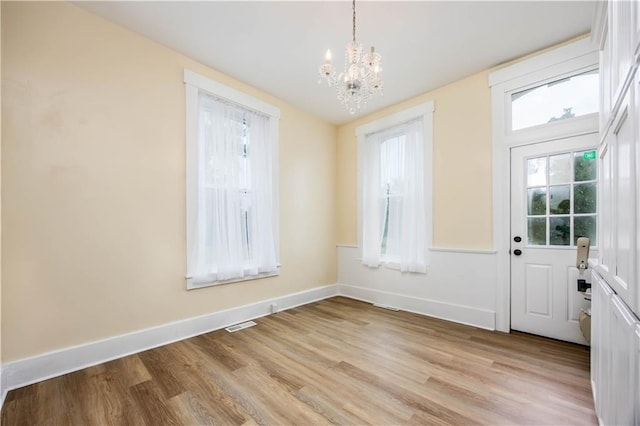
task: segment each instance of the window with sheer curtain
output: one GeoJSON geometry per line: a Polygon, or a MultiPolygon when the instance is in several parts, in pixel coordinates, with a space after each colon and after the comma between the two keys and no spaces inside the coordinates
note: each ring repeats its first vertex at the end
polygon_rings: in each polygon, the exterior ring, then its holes
{"type": "Polygon", "coordinates": [[[187,85],[187,209],[188,213],[187,282],[189,288],[193,288],[274,275],[278,273],[276,173],[277,133],[274,129],[274,110],[267,108],[267,114],[257,109],[261,102],[200,76],[184,72],[187,85]]]}
{"type": "MultiPolygon", "coordinates": [[[[404,272],[426,272],[428,239],[427,202],[426,193],[430,194],[430,185],[427,189],[424,181],[430,182],[430,167],[426,167],[425,153],[425,116],[421,114],[406,121],[381,128],[388,120],[374,127],[372,132],[360,131],[361,199],[361,231],[362,259],[364,264],[371,267],[377,267],[383,264],[404,272]]],[[[402,114],[397,119],[405,118],[408,114],[402,114]]],[[[430,130],[431,124],[430,118],[427,123],[430,130]]]]}

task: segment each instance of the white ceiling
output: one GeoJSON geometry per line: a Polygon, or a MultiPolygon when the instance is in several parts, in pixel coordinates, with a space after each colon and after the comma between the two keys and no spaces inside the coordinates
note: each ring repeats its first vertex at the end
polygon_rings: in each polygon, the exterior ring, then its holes
{"type": "Polygon", "coordinates": [[[370,112],[409,98],[504,62],[552,45],[589,31],[596,2],[574,1],[365,1],[357,3],[357,37],[366,47],[373,44],[383,59],[385,95],[370,102],[366,109],[354,117],[341,108],[334,90],[318,83],[318,68],[328,47],[333,50],[337,71],[342,70],[344,48],[351,36],[351,1],[298,2],[240,1],[192,2],[154,1],[143,2],[107,1],[103,2],[76,2],[78,6],[132,30],[277,97],[332,123],[341,124],[370,112]]]}

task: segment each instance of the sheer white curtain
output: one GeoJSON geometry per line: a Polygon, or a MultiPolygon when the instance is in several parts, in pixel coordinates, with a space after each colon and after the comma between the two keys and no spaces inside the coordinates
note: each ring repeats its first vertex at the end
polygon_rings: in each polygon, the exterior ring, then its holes
{"type": "Polygon", "coordinates": [[[426,245],[427,238],[426,231],[426,222],[424,168],[424,132],[422,119],[406,124],[405,137],[404,170],[405,176],[403,180],[402,199],[403,204],[399,234],[400,246],[400,271],[425,273],[427,264],[426,245]]]}
{"type": "Polygon", "coordinates": [[[385,201],[381,195],[382,179],[380,171],[380,155],[381,133],[367,135],[363,150],[362,173],[363,184],[362,185],[362,221],[362,260],[365,265],[372,267],[376,267],[380,265],[381,261],[381,246],[383,233],[385,206],[385,201]]]}
{"type": "Polygon", "coordinates": [[[197,209],[196,232],[198,239],[194,255],[195,261],[191,273],[194,283],[239,279],[277,270],[276,248],[273,232],[273,176],[268,117],[226,102],[201,92],[199,96],[197,209]]]}
{"type": "Polygon", "coordinates": [[[427,247],[424,175],[424,143],[423,124],[421,119],[406,123],[366,136],[363,152],[363,194],[362,211],[363,225],[362,234],[363,263],[368,266],[377,267],[382,263],[405,272],[426,272],[427,260],[426,251],[427,247]]]}

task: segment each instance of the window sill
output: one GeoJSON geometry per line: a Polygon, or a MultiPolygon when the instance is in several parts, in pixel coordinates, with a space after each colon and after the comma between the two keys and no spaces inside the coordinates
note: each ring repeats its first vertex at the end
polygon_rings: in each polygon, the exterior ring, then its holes
{"type": "Polygon", "coordinates": [[[201,282],[194,283],[192,278],[186,278],[187,284],[187,290],[191,290],[215,286],[234,283],[255,280],[259,279],[272,277],[280,275],[280,271],[279,266],[276,271],[253,275],[245,277],[226,280],[209,281],[201,282]]]}

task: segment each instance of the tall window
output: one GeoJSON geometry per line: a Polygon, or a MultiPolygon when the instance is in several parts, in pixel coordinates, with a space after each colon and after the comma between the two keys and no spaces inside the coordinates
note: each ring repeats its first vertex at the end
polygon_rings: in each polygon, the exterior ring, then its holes
{"type": "Polygon", "coordinates": [[[428,240],[430,213],[431,175],[430,171],[431,145],[431,112],[433,107],[430,103],[420,107],[358,129],[361,178],[361,238],[363,264],[377,268],[381,263],[407,272],[426,272],[428,240]]]}
{"type": "Polygon", "coordinates": [[[274,275],[278,273],[276,168],[277,142],[277,109],[196,74],[185,71],[185,81],[187,85],[187,247],[188,288],[193,288],[274,275]]]}

